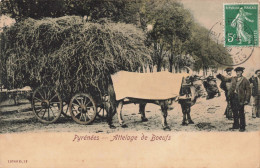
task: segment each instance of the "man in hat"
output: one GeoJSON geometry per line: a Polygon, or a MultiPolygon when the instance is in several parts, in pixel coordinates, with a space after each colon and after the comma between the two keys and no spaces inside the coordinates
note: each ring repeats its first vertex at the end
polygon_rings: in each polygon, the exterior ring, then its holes
{"type": "Polygon", "coordinates": [[[236,77],[232,77],[231,82],[231,87],[229,93],[228,91],[228,96],[230,99],[231,109],[232,107],[234,121],[232,129],[240,129],[241,132],[245,131],[245,125],[246,127],[245,119],[244,106],[248,104],[250,100],[251,94],[251,90],[249,81],[242,75],[244,71],[245,68],[241,67],[238,67],[233,70],[236,71],[236,77]]]}
{"type": "Polygon", "coordinates": [[[226,115],[226,118],[230,119],[228,120],[232,120],[232,118],[233,116],[231,107],[230,102],[228,95],[228,91],[230,90],[231,86],[232,70],[234,69],[231,67],[229,67],[224,70],[224,72],[225,70],[227,75],[225,77],[228,79],[230,79],[230,81],[225,81],[220,79],[221,81],[220,87],[223,91],[224,90],[227,103],[227,105],[224,115],[226,115]]]}
{"type": "Polygon", "coordinates": [[[250,83],[252,83],[252,88],[253,104],[252,117],[254,118],[256,117],[260,117],[260,69],[259,69],[255,71],[256,77],[254,76],[249,79],[250,83]]]}

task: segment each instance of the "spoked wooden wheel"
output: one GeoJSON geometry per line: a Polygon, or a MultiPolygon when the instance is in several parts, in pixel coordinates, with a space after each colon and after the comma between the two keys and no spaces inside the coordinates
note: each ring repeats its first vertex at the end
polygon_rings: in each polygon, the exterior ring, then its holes
{"type": "Polygon", "coordinates": [[[97,116],[102,119],[106,119],[107,117],[107,112],[104,106],[105,105],[100,105],[102,106],[98,106],[97,109],[97,116]]]}
{"type": "Polygon", "coordinates": [[[92,122],[95,119],[97,111],[96,105],[93,99],[90,95],[83,93],[79,93],[81,94],[77,94],[73,97],[72,98],[69,105],[69,109],[71,116],[73,119],[75,121],[80,124],[88,124],[92,122]]]}
{"type": "Polygon", "coordinates": [[[62,101],[60,95],[56,92],[54,87],[39,87],[34,91],[32,99],[32,105],[33,111],[38,120],[39,120],[43,123],[47,123],[48,124],[53,123],[60,117],[62,109],[62,101]]]}

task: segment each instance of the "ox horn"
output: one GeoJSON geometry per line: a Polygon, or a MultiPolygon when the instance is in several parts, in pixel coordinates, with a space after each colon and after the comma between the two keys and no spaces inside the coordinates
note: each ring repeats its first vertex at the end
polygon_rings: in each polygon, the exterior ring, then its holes
{"type": "Polygon", "coordinates": [[[193,73],[192,69],[186,66],[183,67],[185,68],[190,72],[188,74],[192,75],[193,73]]]}

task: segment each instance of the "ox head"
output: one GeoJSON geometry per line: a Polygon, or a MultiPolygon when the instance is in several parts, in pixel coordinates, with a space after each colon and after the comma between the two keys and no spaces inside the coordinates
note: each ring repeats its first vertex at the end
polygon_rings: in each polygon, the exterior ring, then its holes
{"type": "Polygon", "coordinates": [[[201,97],[203,98],[207,96],[207,92],[205,88],[203,82],[203,78],[202,80],[199,76],[195,75],[193,75],[188,77],[187,76],[186,81],[191,84],[191,89],[193,89],[196,97],[201,97]]]}
{"type": "Polygon", "coordinates": [[[196,75],[192,75],[193,71],[190,68],[186,67],[184,67],[188,69],[189,76],[185,78],[185,82],[184,85],[189,85],[189,89],[185,89],[188,90],[190,90],[190,94],[191,93],[193,98],[195,99],[199,97],[206,97],[207,95],[207,93],[203,83],[203,81],[200,77],[196,75]]]}
{"type": "Polygon", "coordinates": [[[215,97],[216,95],[220,96],[220,93],[217,85],[216,78],[215,78],[212,76],[208,76],[208,77],[204,79],[203,84],[206,90],[208,95],[207,98],[207,99],[211,99],[215,97]]]}

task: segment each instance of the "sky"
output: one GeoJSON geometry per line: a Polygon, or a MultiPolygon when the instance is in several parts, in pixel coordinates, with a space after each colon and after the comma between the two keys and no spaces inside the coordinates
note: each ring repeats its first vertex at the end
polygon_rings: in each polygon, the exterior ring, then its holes
{"type": "MultiPolygon", "coordinates": [[[[199,23],[203,26],[208,29],[212,28],[212,27],[215,23],[219,21],[223,21],[223,4],[226,3],[256,3],[260,4],[258,0],[242,0],[244,1],[238,0],[181,0],[181,1],[186,9],[189,9],[192,14],[193,14],[195,21],[199,23]]],[[[256,69],[260,69],[260,50],[259,46],[255,47],[251,56],[246,62],[238,66],[242,66],[246,68],[245,72],[250,73],[254,72],[256,69]]],[[[248,53],[250,51],[244,51],[248,53]]],[[[224,30],[220,30],[218,31],[222,31],[224,30]]],[[[259,24],[259,19],[258,22],[259,24]]]]}

